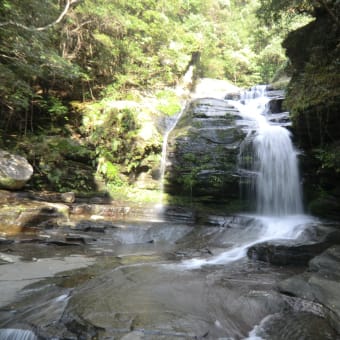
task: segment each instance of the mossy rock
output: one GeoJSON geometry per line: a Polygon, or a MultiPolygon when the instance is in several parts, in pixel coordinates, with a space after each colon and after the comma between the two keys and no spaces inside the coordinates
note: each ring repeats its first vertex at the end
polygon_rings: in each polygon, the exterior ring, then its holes
{"type": "Polygon", "coordinates": [[[313,215],[325,218],[330,219],[340,220],[340,203],[338,199],[336,197],[328,195],[324,195],[322,196],[317,198],[311,202],[309,204],[308,209],[309,207],[309,212],[313,215]]]}
{"type": "Polygon", "coordinates": [[[191,103],[169,138],[168,151],[168,159],[170,164],[167,168],[165,176],[165,191],[173,195],[182,196],[190,196],[196,200],[215,202],[222,200],[239,199],[239,179],[237,167],[239,147],[245,135],[244,131],[237,125],[238,112],[225,101],[210,98],[196,99],[191,103]]]}

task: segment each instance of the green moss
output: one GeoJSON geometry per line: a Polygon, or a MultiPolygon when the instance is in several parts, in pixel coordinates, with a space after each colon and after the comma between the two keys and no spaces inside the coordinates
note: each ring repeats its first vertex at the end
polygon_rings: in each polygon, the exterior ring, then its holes
{"type": "Polygon", "coordinates": [[[333,103],[338,100],[339,96],[340,82],[340,75],[338,71],[338,65],[333,64],[320,66],[321,65],[315,65],[308,63],[305,68],[305,72],[294,78],[288,88],[288,95],[285,104],[292,112],[294,116],[304,111],[308,107],[314,107],[326,104],[329,106],[333,103]]]}
{"type": "Polygon", "coordinates": [[[175,92],[172,90],[162,90],[157,93],[156,96],[159,102],[157,106],[157,109],[161,112],[166,115],[171,116],[181,111],[181,104],[179,99],[175,92]]]}
{"type": "Polygon", "coordinates": [[[164,201],[164,203],[170,206],[178,206],[187,207],[196,210],[199,215],[218,213],[229,214],[239,213],[241,211],[246,211],[247,209],[244,202],[237,199],[233,200],[224,200],[222,199],[218,201],[213,197],[209,196],[192,197],[188,196],[166,195],[164,201]]]}
{"type": "Polygon", "coordinates": [[[148,203],[157,204],[162,202],[162,193],[158,190],[151,190],[135,188],[134,186],[128,185],[126,184],[122,186],[117,186],[110,183],[107,186],[108,193],[113,200],[120,201],[124,201],[138,203],[148,203]]]}
{"type": "Polygon", "coordinates": [[[315,158],[319,160],[320,168],[318,172],[322,171],[323,169],[330,170],[337,174],[340,174],[340,146],[338,145],[333,145],[331,146],[327,146],[323,148],[318,148],[313,150],[314,156],[315,158]]]}

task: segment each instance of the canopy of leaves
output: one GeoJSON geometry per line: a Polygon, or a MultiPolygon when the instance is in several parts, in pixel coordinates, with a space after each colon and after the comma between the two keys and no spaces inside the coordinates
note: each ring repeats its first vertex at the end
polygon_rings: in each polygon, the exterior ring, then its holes
{"type": "MultiPolygon", "coordinates": [[[[228,78],[239,85],[247,86],[259,82],[267,82],[286,59],[280,46],[281,36],[273,36],[273,25],[264,25],[257,20],[256,11],[261,10],[268,1],[216,0],[137,0],[132,2],[125,0],[19,0],[3,0],[0,5],[0,87],[2,95],[0,100],[1,128],[6,131],[15,130],[21,133],[66,122],[68,102],[72,100],[92,100],[108,94],[118,99],[124,98],[131,89],[159,89],[176,84],[191,63],[196,63],[199,70],[198,76],[228,78]],[[64,9],[66,3],[72,3],[62,21],[50,26],[64,9]],[[55,104],[58,99],[60,110],[50,109],[49,105],[55,104]],[[34,29],[49,25],[49,29],[41,30],[34,29]]],[[[288,11],[287,1],[273,1],[273,6],[266,7],[267,11],[280,5],[280,10],[288,11]]],[[[302,10],[309,1],[295,1],[302,10]]]]}

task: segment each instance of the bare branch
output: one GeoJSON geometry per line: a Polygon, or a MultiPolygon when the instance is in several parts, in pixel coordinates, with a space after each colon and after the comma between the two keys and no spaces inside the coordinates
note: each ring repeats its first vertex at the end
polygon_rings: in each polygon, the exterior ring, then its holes
{"type": "Polygon", "coordinates": [[[16,26],[29,31],[44,31],[57,24],[60,23],[67,13],[72,5],[82,0],[67,0],[67,2],[64,9],[57,19],[51,23],[45,26],[39,27],[30,27],[20,23],[12,21],[4,22],[5,23],[0,23],[0,27],[5,26],[11,25],[16,26]]]}

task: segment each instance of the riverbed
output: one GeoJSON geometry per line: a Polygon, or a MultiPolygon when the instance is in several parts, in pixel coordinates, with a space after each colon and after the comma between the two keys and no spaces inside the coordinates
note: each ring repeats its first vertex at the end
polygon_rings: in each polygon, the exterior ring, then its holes
{"type": "MultiPolygon", "coordinates": [[[[338,336],[334,322],[327,308],[318,302],[285,293],[279,287],[280,283],[305,271],[307,266],[294,264],[279,266],[248,258],[247,253],[231,260],[217,261],[213,260],[254,238],[262,227],[254,216],[236,215],[208,215],[200,221],[171,218],[158,215],[153,221],[104,219],[99,221],[87,220],[70,221],[62,227],[41,230],[33,236],[23,234],[6,238],[0,246],[1,262],[1,285],[0,335],[10,331],[19,336],[24,329],[31,339],[253,339],[334,339],[338,336]]],[[[314,231],[317,224],[310,222],[303,227],[314,231]]]]}

